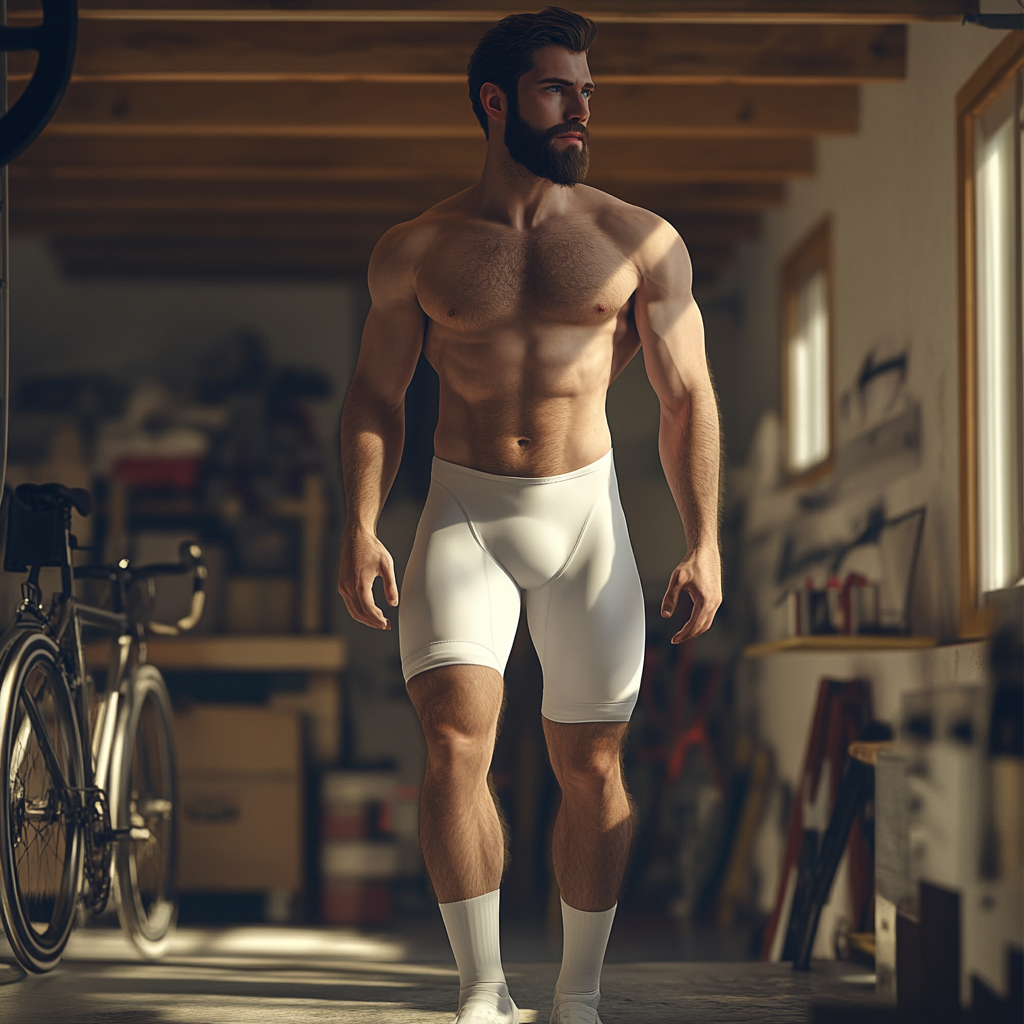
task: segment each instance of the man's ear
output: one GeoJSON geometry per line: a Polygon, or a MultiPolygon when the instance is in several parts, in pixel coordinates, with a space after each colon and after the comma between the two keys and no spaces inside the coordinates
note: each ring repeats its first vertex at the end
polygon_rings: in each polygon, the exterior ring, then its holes
{"type": "Polygon", "coordinates": [[[480,90],[480,97],[481,103],[488,117],[499,122],[504,123],[507,117],[508,107],[506,96],[503,90],[493,83],[484,83],[480,90]]]}

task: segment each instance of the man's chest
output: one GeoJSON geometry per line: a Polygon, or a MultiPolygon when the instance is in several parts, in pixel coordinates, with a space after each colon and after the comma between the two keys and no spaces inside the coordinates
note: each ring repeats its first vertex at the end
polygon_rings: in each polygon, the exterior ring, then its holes
{"type": "Polygon", "coordinates": [[[471,226],[447,232],[438,241],[419,270],[416,287],[421,306],[433,321],[456,330],[474,332],[511,323],[541,322],[593,327],[613,318],[636,289],[638,281],[634,265],[604,233],[591,225],[564,223],[531,232],[520,232],[498,226],[471,226]]]}

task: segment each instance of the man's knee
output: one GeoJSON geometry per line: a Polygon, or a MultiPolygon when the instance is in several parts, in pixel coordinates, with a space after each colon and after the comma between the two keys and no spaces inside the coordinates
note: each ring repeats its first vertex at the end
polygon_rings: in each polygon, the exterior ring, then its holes
{"type": "Polygon", "coordinates": [[[494,732],[470,731],[450,723],[429,720],[421,723],[426,743],[428,760],[434,768],[461,769],[486,769],[490,762],[494,743],[494,732]]]}
{"type": "Polygon", "coordinates": [[[617,723],[608,725],[593,723],[570,725],[545,721],[545,727],[552,766],[563,792],[568,795],[600,796],[610,788],[621,785],[621,751],[626,725],[617,723]]]}

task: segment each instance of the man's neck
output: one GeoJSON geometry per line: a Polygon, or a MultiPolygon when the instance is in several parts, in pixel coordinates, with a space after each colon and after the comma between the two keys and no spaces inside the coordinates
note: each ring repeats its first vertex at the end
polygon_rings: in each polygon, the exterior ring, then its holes
{"type": "Polygon", "coordinates": [[[484,167],[475,189],[474,204],[478,216],[508,224],[516,229],[529,229],[551,216],[567,212],[571,201],[571,189],[535,175],[511,158],[502,138],[497,137],[492,126],[484,167]]]}

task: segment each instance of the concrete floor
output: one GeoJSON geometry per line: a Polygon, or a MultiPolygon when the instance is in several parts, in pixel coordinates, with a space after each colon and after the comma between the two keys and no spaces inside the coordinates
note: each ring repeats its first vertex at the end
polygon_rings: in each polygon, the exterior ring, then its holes
{"type": "MultiPolygon", "coordinates": [[[[226,929],[182,929],[165,959],[158,963],[140,962],[120,933],[110,930],[76,932],[62,964],[48,975],[26,977],[12,965],[0,963],[0,1020],[21,1024],[177,1024],[237,1024],[339,1022],[350,1024],[436,1024],[452,1021],[459,981],[450,954],[416,960],[403,937],[313,928],[246,927],[226,929]]],[[[770,1024],[808,1021],[810,1005],[839,998],[863,1004],[873,1003],[873,976],[850,964],[820,964],[809,974],[795,975],[787,965],[757,963],[615,962],[604,968],[602,1014],[605,1024],[698,1024],[770,1024]]],[[[509,962],[505,969],[524,1024],[548,1021],[557,962],[509,962]]]]}

